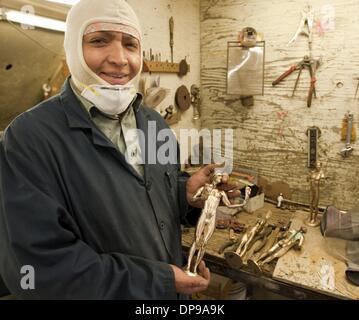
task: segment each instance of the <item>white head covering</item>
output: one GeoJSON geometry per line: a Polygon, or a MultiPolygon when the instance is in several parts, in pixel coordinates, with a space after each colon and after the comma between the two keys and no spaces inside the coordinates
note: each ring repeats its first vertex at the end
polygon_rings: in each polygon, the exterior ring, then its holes
{"type": "MultiPolygon", "coordinates": [[[[66,22],[67,29],[65,33],[64,46],[66,54],[67,63],[74,82],[78,87],[81,82],[87,86],[92,85],[111,85],[94,73],[87,65],[84,59],[83,52],[83,36],[85,32],[88,33],[99,30],[95,28],[91,31],[91,25],[98,25],[102,23],[102,30],[126,31],[138,39],[142,48],[142,34],[140,25],[136,14],[126,1],[122,0],[82,0],[72,7],[68,14],[66,22]],[[110,26],[114,24],[123,25],[118,29],[110,26]]],[[[140,50],[141,58],[141,68],[138,73],[129,83],[133,84],[137,87],[142,67],[142,50],[140,50]]]]}

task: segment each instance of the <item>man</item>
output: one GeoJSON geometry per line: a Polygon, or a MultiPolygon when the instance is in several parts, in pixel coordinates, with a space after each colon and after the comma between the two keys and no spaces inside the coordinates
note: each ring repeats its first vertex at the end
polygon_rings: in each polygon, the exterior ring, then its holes
{"type": "MultiPolygon", "coordinates": [[[[190,294],[206,289],[210,278],[209,271],[203,263],[199,266],[199,276],[189,277],[181,269],[184,264],[181,249],[180,221],[195,222],[198,214],[189,208],[196,190],[209,181],[215,166],[209,165],[190,178],[179,172],[179,164],[148,162],[148,149],[153,143],[148,134],[155,129],[156,137],[159,131],[168,128],[159,114],[143,106],[135,88],[139,78],[142,64],[141,28],[134,12],[124,0],[82,0],[69,12],[64,44],[71,78],[66,81],[61,93],[17,117],[6,130],[0,148],[0,273],[11,292],[18,298],[43,299],[176,299],[179,294],[190,294]],[[33,267],[33,286],[24,286],[22,266],[33,267]],[[130,134],[134,128],[144,133],[144,142],[139,134],[130,134]],[[144,163],[135,160],[143,157],[144,163]]],[[[163,143],[156,141],[153,152],[158,151],[163,143]]]]}

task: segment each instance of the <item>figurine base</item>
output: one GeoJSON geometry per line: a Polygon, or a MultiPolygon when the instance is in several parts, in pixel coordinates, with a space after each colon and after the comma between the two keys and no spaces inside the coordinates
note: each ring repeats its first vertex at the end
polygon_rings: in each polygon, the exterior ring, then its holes
{"type": "Polygon", "coordinates": [[[262,273],[262,269],[261,268],[257,262],[257,261],[249,259],[247,262],[247,264],[250,269],[253,273],[258,274],[262,273]]]}
{"type": "Polygon", "coordinates": [[[185,269],[184,271],[188,276],[192,276],[193,277],[198,276],[198,273],[194,272],[192,272],[189,270],[185,269]]]}
{"type": "Polygon", "coordinates": [[[313,220],[310,220],[310,218],[306,219],[304,222],[307,226],[314,227],[318,227],[320,224],[320,220],[317,218],[313,220]]]}
{"type": "Polygon", "coordinates": [[[233,268],[238,269],[242,267],[243,265],[243,260],[236,252],[230,251],[228,251],[224,253],[224,256],[229,266],[233,268]]]}

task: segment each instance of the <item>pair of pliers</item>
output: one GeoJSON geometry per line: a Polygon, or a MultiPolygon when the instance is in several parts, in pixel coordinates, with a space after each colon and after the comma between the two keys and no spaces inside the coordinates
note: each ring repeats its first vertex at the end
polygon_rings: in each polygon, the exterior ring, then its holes
{"type": "Polygon", "coordinates": [[[314,22],[314,12],[311,6],[307,5],[305,9],[302,12],[302,18],[298,28],[294,36],[293,37],[288,43],[289,44],[293,43],[297,38],[300,34],[302,34],[308,37],[309,47],[310,52],[312,48],[312,30],[314,22]],[[305,31],[305,26],[307,26],[308,31],[305,31]]]}
{"type": "Polygon", "coordinates": [[[310,84],[307,101],[307,107],[310,107],[311,105],[313,94],[316,99],[316,91],[315,87],[316,81],[316,77],[315,75],[317,66],[319,65],[320,61],[315,60],[311,59],[307,56],[303,56],[305,57],[298,63],[292,66],[275,80],[272,82],[272,86],[275,86],[296,70],[299,70],[295,84],[292,92],[292,96],[294,96],[295,91],[297,87],[302,70],[306,67],[309,69],[310,77],[310,84]]]}

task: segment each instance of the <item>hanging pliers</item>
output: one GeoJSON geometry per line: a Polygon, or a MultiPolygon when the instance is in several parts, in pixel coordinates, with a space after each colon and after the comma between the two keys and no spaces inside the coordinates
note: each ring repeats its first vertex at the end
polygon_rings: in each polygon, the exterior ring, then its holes
{"type": "Polygon", "coordinates": [[[319,66],[319,60],[315,60],[311,59],[307,56],[303,56],[305,57],[298,63],[292,66],[275,80],[272,82],[272,86],[275,86],[296,70],[299,70],[295,84],[292,93],[292,97],[293,97],[298,84],[301,73],[303,69],[303,68],[307,67],[309,71],[310,75],[310,85],[307,100],[307,107],[310,107],[311,105],[313,94],[316,99],[316,90],[315,86],[316,82],[316,75],[315,77],[317,67],[319,66]]]}
{"type": "Polygon", "coordinates": [[[314,12],[311,6],[307,5],[305,9],[302,12],[302,18],[298,28],[295,34],[292,39],[287,43],[290,44],[295,41],[300,34],[302,34],[308,37],[309,49],[311,53],[312,47],[312,30],[314,22],[314,12]],[[308,30],[306,31],[305,29],[306,25],[308,30]]]}

